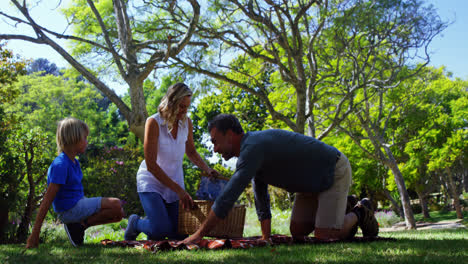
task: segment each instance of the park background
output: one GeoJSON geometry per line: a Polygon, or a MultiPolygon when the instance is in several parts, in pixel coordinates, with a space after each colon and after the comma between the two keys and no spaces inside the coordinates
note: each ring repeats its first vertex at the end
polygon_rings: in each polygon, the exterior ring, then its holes
{"type": "MultiPolygon", "coordinates": [[[[441,21],[428,15],[427,28],[420,29],[428,38],[404,47],[396,45],[406,40],[402,34],[389,48],[384,41],[375,46],[369,45],[370,38],[379,27],[358,24],[367,20],[356,15],[354,20],[342,21],[333,17],[320,43],[326,52],[315,51],[323,62],[330,63],[330,68],[321,68],[323,75],[330,74],[330,79],[323,78],[315,91],[320,96],[307,98],[304,105],[299,104],[301,90],[296,83],[283,77],[286,58],[294,59],[280,42],[274,44],[282,58],[262,58],[263,53],[253,43],[262,37],[260,30],[255,33],[258,39],[250,38],[248,27],[233,28],[246,36],[249,41],[241,54],[232,38],[203,32],[193,33],[194,47],[185,46],[185,51],[160,59],[142,84],[140,97],[134,94],[138,89],[129,87],[117,72],[112,56],[103,56],[104,51],[82,43],[57,41],[115,93],[117,99],[96,88],[96,84],[58,57],[55,51],[26,41],[13,40],[7,36],[15,34],[33,34],[31,30],[10,27],[14,23],[4,15],[13,10],[2,5],[2,39],[9,40],[2,45],[1,126],[1,236],[1,242],[24,242],[45,189],[47,167],[56,155],[55,132],[57,121],[69,115],[86,121],[91,129],[89,150],[79,158],[84,174],[83,182],[87,196],[112,196],[124,199],[127,214],[142,212],[135,186],[135,174],[143,157],[142,146],[137,129],[130,133],[129,116],[124,108],[145,109],[143,117],[156,112],[159,102],[170,84],[180,80],[187,83],[196,91],[190,113],[198,151],[217,169],[227,177],[231,176],[233,163],[224,163],[212,150],[206,135],[206,124],[211,117],[222,112],[234,113],[248,132],[276,127],[314,136],[338,148],[349,157],[353,168],[353,193],[361,197],[371,197],[379,211],[391,212],[392,218],[405,221],[409,228],[414,228],[413,212],[429,219],[432,213],[457,210],[456,217],[462,218],[468,192],[467,169],[467,114],[466,29],[463,13],[466,8],[465,1],[422,1],[423,5],[436,4],[435,12],[441,11],[441,21]],[[348,61],[338,68],[337,58],[358,54],[359,59],[370,53],[373,46],[372,56],[380,59],[375,68],[361,68],[348,61]],[[419,67],[428,58],[410,55],[422,52],[426,44],[431,58],[426,68],[419,67]],[[344,34],[333,27],[334,23],[349,23],[344,34]],[[347,93],[353,86],[353,78],[357,83],[364,82],[352,96],[347,93]],[[356,77],[355,73],[374,75],[378,80],[356,77]],[[345,37],[365,35],[359,43],[345,37]],[[300,110],[307,104],[315,106],[311,112],[300,110]],[[209,39],[211,50],[198,43],[209,39]],[[210,68],[197,68],[198,64],[219,66],[210,68]],[[357,100],[350,103],[343,99],[347,95],[357,100]],[[217,51],[223,51],[222,61],[217,60],[217,51]],[[333,75],[331,70],[338,70],[341,76],[333,75]],[[312,116],[316,118],[314,122],[305,122],[312,116]],[[144,97],[144,103],[135,102],[144,97]]],[[[66,14],[80,21],[68,28],[55,6],[71,2],[40,1],[31,6],[46,28],[105,43],[91,12],[83,1],[71,1],[76,4],[66,14]]],[[[147,19],[160,19],[151,16],[154,10],[166,10],[160,16],[181,19],[180,28],[156,32],[142,24],[138,37],[146,40],[154,39],[153,46],[140,56],[141,68],[145,67],[144,60],[149,58],[149,51],[166,48],[173,37],[182,39],[193,11],[187,3],[171,7],[154,1],[140,14],[147,19]],[[178,15],[170,17],[171,11],[178,15]]],[[[294,195],[271,187],[272,205],[278,213],[289,211],[294,195]]],[[[201,174],[188,160],[184,160],[186,189],[194,196],[201,174]]],[[[95,1],[108,27],[114,28],[112,1],[95,1]]],[[[212,14],[203,19],[213,18],[213,29],[222,30],[216,23],[229,23],[218,18],[216,14],[223,14],[221,7],[213,5],[211,9],[204,5],[201,11],[212,14]]],[[[380,1],[390,4],[375,10],[390,14],[400,15],[405,12],[397,8],[399,1],[380,1]]],[[[252,207],[252,194],[249,188],[239,201],[252,207]]],[[[362,10],[377,16],[381,14],[366,9],[369,1],[354,1],[363,3],[362,10]]],[[[57,220],[52,209],[47,217],[51,223],[57,220]]],[[[114,43],[119,43],[115,30],[110,35],[114,43]]],[[[408,38],[418,37],[409,29],[408,38]]],[[[370,61],[360,60],[365,66],[371,66],[370,61]]],[[[253,22],[252,27],[267,28],[253,22]]],[[[308,86],[313,78],[306,78],[305,82],[308,86]]],[[[383,16],[375,21],[387,22],[383,16]]],[[[273,54],[275,49],[264,46],[273,54]]]]}

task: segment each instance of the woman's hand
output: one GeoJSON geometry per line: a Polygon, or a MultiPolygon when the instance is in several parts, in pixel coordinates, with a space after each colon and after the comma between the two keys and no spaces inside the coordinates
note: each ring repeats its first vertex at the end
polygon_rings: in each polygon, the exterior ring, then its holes
{"type": "Polygon", "coordinates": [[[185,190],[182,190],[178,195],[183,209],[187,211],[188,211],[194,208],[195,205],[192,198],[191,197],[185,190]]]}
{"type": "Polygon", "coordinates": [[[205,172],[207,177],[212,178],[218,178],[223,176],[216,170],[211,168],[207,168],[209,169],[205,172]]]}

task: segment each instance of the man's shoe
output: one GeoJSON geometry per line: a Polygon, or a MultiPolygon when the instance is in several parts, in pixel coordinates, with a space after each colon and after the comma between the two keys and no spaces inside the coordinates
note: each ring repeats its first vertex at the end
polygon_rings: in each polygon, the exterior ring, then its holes
{"type": "Polygon", "coordinates": [[[71,243],[74,247],[77,247],[82,245],[84,240],[84,234],[85,228],[80,224],[82,223],[71,223],[67,224],[64,224],[64,228],[71,243]]]}
{"type": "Polygon", "coordinates": [[[135,214],[133,214],[128,218],[128,222],[127,227],[124,234],[124,240],[136,240],[136,239],[139,234],[139,232],[137,232],[135,226],[136,222],[139,218],[139,216],[135,214]]]}
{"type": "Polygon", "coordinates": [[[379,229],[378,223],[374,215],[374,212],[371,201],[367,198],[363,198],[354,208],[353,211],[358,217],[358,224],[362,231],[364,237],[375,237],[378,235],[379,229]]]}
{"type": "MultiPolygon", "coordinates": [[[[347,204],[345,214],[347,214],[351,212],[358,202],[358,200],[356,196],[354,195],[349,195],[347,198],[347,204]]],[[[354,238],[355,234],[357,233],[358,225],[357,223],[350,231],[346,239],[350,239],[354,238]]]]}

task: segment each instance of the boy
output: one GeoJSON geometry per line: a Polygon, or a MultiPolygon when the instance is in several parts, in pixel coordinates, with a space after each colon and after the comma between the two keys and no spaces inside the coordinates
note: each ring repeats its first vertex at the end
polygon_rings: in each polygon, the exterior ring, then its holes
{"type": "Polygon", "coordinates": [[[85,229],[90,226],[120,221],[123,216],[123,211],[120,200],[116,198],[108,198],[96,197],[88,198],[84,197],[83,186],[81,182],[83,177],[79,162],[74,157],[85,152],[87,145],[87,137],[89,133],[89,128],[83,121],[73,118],[67,118],[59,122],[56,135],[56,141],[59,154],[52,163],[49,168],[47,181],[48,187],[40,206],[32,232],[27,241],[26,248],[33,248],[38,247],[40,230],[44,219],[52,203],[54,210],[57,213],[59,218],[64,224],[65,230],[72,245],[76,247],[83,244],[84,234],[85,229]]]}

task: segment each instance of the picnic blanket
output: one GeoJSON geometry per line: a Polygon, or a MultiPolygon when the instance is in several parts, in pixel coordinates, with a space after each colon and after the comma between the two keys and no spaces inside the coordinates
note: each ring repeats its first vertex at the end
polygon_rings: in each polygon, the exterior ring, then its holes
{"type": "MultiPolygon", "coordinates": [[[[165,240],[155,241],[151,240],[131,241],[114,241],[107,239],[101,241],[101,244],[107,246],[135,247],[142,248],[155,253],[159,251],[172,250],[184,250],[207,249],[245,249],[249,248],[266,246],[269,244],[265,241],[259,240],[260,237],[245,237],[247,238],[229,239],[204,239],[195,244],[182,244],[181,241],[175,240],[165,240]]],[[[394,241],[397,240],[393,238],[373,237],[355,237],[351,240],[344,241],[342,240],[335,240],[325,241],[319,240],[313,237],[306,237],[306,240],[301,242],[293,241],[292,237],[284,235],[272,235],[271,238],[272,245],[289,244],[317,244],[326,243],[349,242],[356,242],[360,243],[364,242],[383,241],[394,241]]]]}

